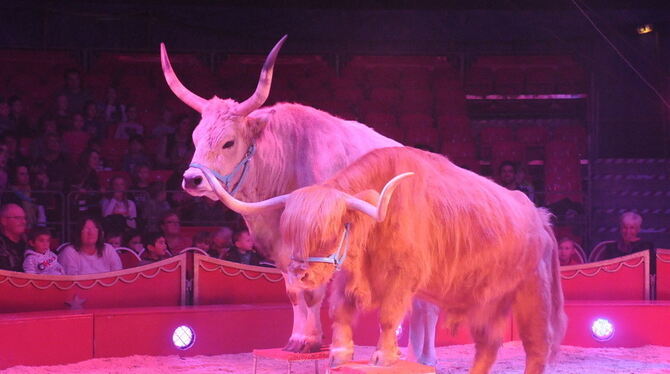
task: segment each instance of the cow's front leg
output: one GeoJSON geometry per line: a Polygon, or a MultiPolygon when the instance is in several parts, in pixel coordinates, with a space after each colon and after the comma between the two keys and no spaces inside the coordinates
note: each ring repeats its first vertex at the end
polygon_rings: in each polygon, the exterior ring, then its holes
{"type": "Polygon", "coordinates": [[[353,343],[353,331],[352,327],[355,321],[357,313],[356,303],[354,297],[345,294],[343,285],[344,277],[336,277],[332,285],[330,300],[330,316],[332,323],[332,341],[330,349],[330,367],[337,366],[352,360],[354,348],[353,343]]]}
{"type": "Polygon", "coordinates": [[[291,336],[288,343],[284,348],[285,351],[308,353],[306,352],[316,352],[320,350],[322,343],[322,332],[320,314],[321,305],[325,294],[326,287],[314,290],[307,290],[291,287],[287,284],[287,293],[292,304],[293,310],[293,328],[291,336]]]}
{"type": "Polygon", "coordinates": [[[380,308],[380,335],[376,350],[373,354],[370,361],[371,365],[386,366],[390,366],[398,360],[399,354],[396,331],[403,319],[410,305],[412,295],[409,290],[399,290],[396,288],[392,293],[388,294],[386,298],[382,301],[380,308]]]}

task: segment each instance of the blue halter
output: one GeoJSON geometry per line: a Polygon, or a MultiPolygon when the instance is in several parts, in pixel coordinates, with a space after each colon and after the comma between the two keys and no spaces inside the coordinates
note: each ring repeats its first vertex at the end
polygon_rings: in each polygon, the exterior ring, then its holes
{"type": "Polygon", "coordinates": [[[331,255],[327,257],[308,257],[307,260],[309,262],[316,262],[331,263],[335,266],[335,270],[339,271],[342,265],[346,258],[349,247],[349,233],[350,225],[348,222],[345,226],[345,230],[339,245],[338,249],[331,255]]]}
{"type": "Polygon", "coordinates": [[[210,169],[203,165],[198,163],[192,163],[188,166],[197,168],[203,170],[207,170],[211,172],[216,178],[224,184],[224,188],[232,195],[233,195],[238,191],[242,184],[246,174],[248,163],[255,152],[255,145],[251,144],[242,160],[236,165],[230,173],[224,176],[215,171],[210,169]],[[235,185],[231,192],[229,184],[232,182],[233,177],[237,174],[241,168],[241,175],[238,182],[235,185]]]}

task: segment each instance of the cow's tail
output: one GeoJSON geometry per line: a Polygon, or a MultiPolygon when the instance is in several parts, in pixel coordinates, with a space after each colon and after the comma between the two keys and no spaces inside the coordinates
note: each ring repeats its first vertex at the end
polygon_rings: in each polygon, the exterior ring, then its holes
{"type": "Polygon", "coordinates": [[[564,297],[561,284],[560,269],[560,265],[558,255],[558,244],[553,232],[550,222],[550,214],[544,209],[540,208],[547,239],[547,244],[545,248],[545,264],[550,283],[550,302],[551,300],[549,321],[551,325],[552,335],[550,359],[554,358],[558,351],[565,334],[567,323],[567,317],[564,311],[564,297]]]}

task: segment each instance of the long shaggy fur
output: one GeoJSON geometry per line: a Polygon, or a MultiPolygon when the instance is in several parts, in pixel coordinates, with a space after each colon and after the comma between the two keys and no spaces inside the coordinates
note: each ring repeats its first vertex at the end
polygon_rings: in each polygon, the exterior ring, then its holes
{"type": "MultiPolygon", "coordinates": [[[[409,148],[386,148],[372,151],[321,185],[300,189],[291,194],[281,218],[281,227],[284,243],[285,256],[301,259],[311,256],[326,256],[333,252],[345,223],[351,223],[351,247],[343,271],[335,275],[342,288],[333,290],[330,301],[337,305],[354,299],[359,308],[380,307],[382,311],[408,307],[410,297],[414,294],[439,304],[453,323],[467,319],[476,340],[497,342],[502,322],[512,308],[521,320],[521,335],[530,357],[532,351],[537,360],[528,364],[539,368],[528,372],[542,372],[545,360],[557,349],[566,328],[558,266],[557,245],[552,233],[547,211],[536,208],[522,192],[508,190],[472,172],[459,168],[442,156],[409,148]],[[414,176],[401,181],[391,199],[387,218],[379,224],[358,211],[347,210],[345,198],[368,190],[380,191],[390,179],[404,172],[415,172],[414,176]]],[[[333,276],[332,265],[312,263],[307,272],[306,284],[316,286],[333,276]]],[[[486,372],[486,364],[482,364],[482,372],[486,372]]]]}

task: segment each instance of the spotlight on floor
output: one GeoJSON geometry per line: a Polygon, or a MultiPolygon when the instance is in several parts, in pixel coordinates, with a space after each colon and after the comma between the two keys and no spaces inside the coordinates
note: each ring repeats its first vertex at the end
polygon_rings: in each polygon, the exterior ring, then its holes
{"type": "Polygon", "coordinates": [[[613,336],[615,331],[614,327],[612,323],[606,319],[602,318],[597,318],[593,323],[591,327],[592,334],[595,339],[602,342],[610,340],[613,336]]]}
{"type": "Polygon", "coordinates": [[[192,347],[195,341],[195,334],[192,328],[185,325],[183,325],[176,328],[172,336],[172,340],[175,347],[184,350],[188,349],[192,347]]]}

